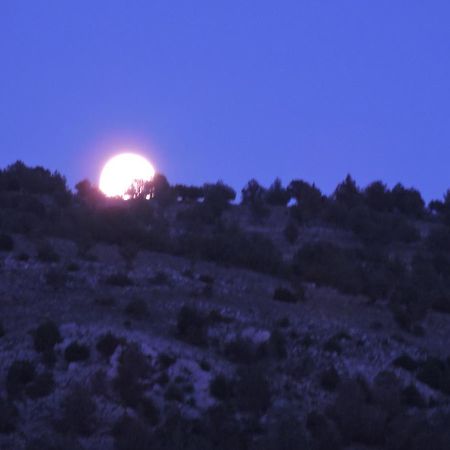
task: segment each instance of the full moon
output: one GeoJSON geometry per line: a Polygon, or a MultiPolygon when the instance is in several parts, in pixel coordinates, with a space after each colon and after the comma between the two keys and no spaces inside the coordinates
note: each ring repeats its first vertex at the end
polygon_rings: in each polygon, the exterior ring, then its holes
{"type": "Polygon", "coordinates": [[[99,189],[108,197],[117,197],[128,198],[126,194],[128,190],[137,180],[141,181],[149,181],[155,176],[155,170],[152,164],[142,156],[134,153],[121,153],[111,158],[104,166],[101,173],[99,183],[99,189]]]}

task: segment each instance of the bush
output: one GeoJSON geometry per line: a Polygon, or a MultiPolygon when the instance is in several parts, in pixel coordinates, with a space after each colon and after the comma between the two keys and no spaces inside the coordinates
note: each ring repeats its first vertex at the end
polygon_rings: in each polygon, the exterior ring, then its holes
{"type": "Polygon", "coordinates": [[[116,422],[113,428],[112,433],[115,441],[114,446],[115,450],[150,450],[154,445],[154,438],[147,426],[137,419],[128,416],[124,416],[116,422]]]}
{"type": "Polygon", "coordinates": [[[54,263],[59,261],[60,257],[53,248],[51,244],[48,242],[44,242],[39,245],[37,251],[37,257],[41,262],[50,263],[54,263]]]}
{"type": "Polygon", "coordinates": [[[150,373],[150,367],[148,358],[144,355],[136,344],[130,345],[122,350],[119,360],[117,375],[113,382],[113,386],[124,404],[135,408],[139,406],[140,401],[142,400],[145,389],[143,381],[150,373]]]}
{"type": "Polygon", "coordinates": [[[172,383],[170,383],[167,388],[165,392],[164,398],[170,401],[183,402],[184,398],[184,394],[182,390],[176,384],[172,383]]]}
{"type": "Polygon", "coordinates": [[[97,421],[96,414],[97,408],[95,400],[91,396],[88,390],[79,385],[74,387],[66,394],[61,403],[62,416],[57,424],[60,431],[67,434],[74,434],[84,436],[89,436],[95,430],[97,421]]]}
{"type": "Polygon", "coordinates": [[[238,378],[236,382],[236,396],[238,403],[238,408],[245,411],[257,414],[261,414],[267,411],[271,403],[271,396],[270,385],[266,378],[262,373],[260,369],[256,367],[249,367],[238,372],[238,378]]]}
{"type": "Polygon", "coordinates": [[[299,275],[302,279],[322,285],[333,286],[344,293],[353,294],[357,294],[362,292],[364,284],[364,274],[362,268],[355,250],[343,249],[329,242],[321,242],[309,243],[305,245],[294,255],[292,263],[292,268],[295,274],[299,275]]]}
{"type": "Polygon", "coordinates": [[[94,299],[94,303],[100,306],[105,307],[110,307],[114,305],[115,305],[116,301],[114,297],[108,296],[99,296],[94,299]]]}
{"type": "Polygon", "coordinates": [[[207,344],[207,337],[208,321],[206,316],[198,310],[196,308],[185,305],[179,311],[177,319],[177,334],[179,338],[191,344],[199,346],[203,346],[207,344]]]}
{"type": "Polygon", "coordinates": [[[164,370],[168,369],[171,366],[176,362],[176,357],[173,356],[163,352],[158,355],[158,365],[164,370]]]}
{"type": "Polygon", "coordinates": [[[54,289],[59,289],[63,288],[66,284],[68,279],[67,275],[64,269],[58,268],[57,270],[56,268],[48,271],[45,275],[45,280],[47,285],[48,285],[54,289]]]}
{"type": "Polygon", "coordinates": [[[166,272],[162,271],[157,271],[153,277],[149,280],[152,285],[160,286],[165,285],[169,285],[170,283],[170,278],[166,272]]]}
{"type": "Polygon", "coordinates": [[[16,430],[16,426],[19,418],[19,414],[17,409],[15,405],[11,402],[0,397],[0,434],[8,434],[13,432],[16,430]]]}
{"type": "Polygon", "coordinates": [[[46,397],[52,393],[55,385],[53,375],[49,372],[43,372],[45,373],[38,374],[35,378],[26,388],[26,395],[32,399],[36,399],[46,397]]]}
{"type": "Polygon", "coordinates": [[[212,396],[219,400],[225,401],[230,399],[233,393],[233,387],[231,382],[226,376],[222,374],[218,374],[210,381],[209,391],[212,396]]]}
{"type": "Polygon", "coordinates": [[[268,342],[268,346],[270,353],[274,356],[279,359],[284,359],[287,355],[287,346],[285,337],[279,330],[275,329],[275,330],[271,332],[270,338],[268,342]]]}
{"type": "Polygon", "coordinates": [[[149,424],[154,426],[158,423],[159,419],[159,411],[154,402],[151,398],[145,397],[141,400],[139,407],[139,413],[149,424]]]}
{"type": "Polygon", "coordinates": [[[47,352],[53,350],[54,346],[62,341],[58,326],[52,321],[47,321],[42,324],[35,330],[32,333],[34,343],[34,347],[36,351],[42,353],[47,352]]]}
{"type": "Polygon", "coordinates": [[[283,233],[284,237],[288,243],[293,244],[297,241],[299,234],[299,230],[297,226],[293,221],[289,221],[285,227],[283,231],[283,233]]]}
{"type": "Polygon", "coordinates": [[[405,353],[404,353],[397,357],[392,363],[394,366],[402,368],[410,372],[413,372],[419,368],[420,364],[420,363],[412,358],[412,357],[405,353]]]}
{"type": "Polygon", "coordinates": [[[0,234],[0,251],[11,252],[14,248],[14,241],[12,237],[8,235],[4,234],[0,234]]]}
{"type": "Polygon", "coordinates": [[[120,287],[125,287],[133,285],[133,281],[128,277],[128,275],[121,273],[117,273],[109,276],[105,279],[106,284],[113,286],[120,287]]]}
{"type": "Polygon", "coordinates": [[[420,393],[417,388],[414,384],[410,384],[403,389],[401,393],[401,397],[402,403],[406,406],[410,407],[425,408],[426,406],[426,401],[420,393]]]}
{"type": "Polygon", "coordinates": [[[327,391],[334,391],[337,387],[338,386],[340,381],[340,377],[338,373],[335,368],[333,366],[323,371],[320,375],[320,383],[321,387],[327,391]]]}
{"type": "Polygon", "coordinates": [[[421,364],[417,372],[417,379],[434,389],[441,391],[446,394],[450,394],[450,360],[445,361],[437,358],[429,358],[421,364]]]}
{"type": "Polygon", "coordinates": [[[70,363],[70,362],[74,362],[85,361],[89,359],[90,355],[90,351],[87,345],[80,344],[77,342],[73,342],[68,346],[67,346],[64,352],[64,356],[66,361],[70,363]]]}
{"type": "Polygon", "coordinates": [[[285,302],[290,303],[295,303],[298,301],[304,299],[302,298],[298,298],[302,296],[298,296],[288,289],[283,287],[280,287],[276,288],[273,295],[273,299],[277,301],[285,302]]]}
{"type": "Polygon", "coordinates": [[[261,346],[256,344],[249,339],[239,338],[229,342],[225,346],[225,356],[231,361],[235,363],[242,364],[252,364],[258,361],[263,358],[266,354],[266,350],[265,346],[261,346]]]}
{"type": "Polygon", "coordinates": [[[134,299],[129,302],[125,308],[125,312],[127,315],[136,319],[141,319],[148,315],[149,312],[147,304],[144,300],[140,299],[134,299]]]}
{"type": "Polygon", "coordinates": [[[8,370],[6,380],[6,388],[9,398],[16,398],[21,396],[25,388],[35,379],[36,373],[34,364],[30,361],[26,360],[15,360],[11,365],[8,370]]]}
{"type": "Polygon", "coordinates": [[[97,351],[105,358],[110,358],[120,344],[123,343],[123,339],[117,337],[110,332],[104,334],[98,338],[96,346],[97,351]]]}

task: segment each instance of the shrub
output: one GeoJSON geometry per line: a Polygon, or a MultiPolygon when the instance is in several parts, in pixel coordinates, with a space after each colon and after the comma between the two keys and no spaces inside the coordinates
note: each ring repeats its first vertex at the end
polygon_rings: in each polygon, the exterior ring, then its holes
{"type": "Polygon", "coordinates": [[[16,255],[16,260],[19,261],[24,262],[29,261],[30,257],[27,253],[23,252],[20,253],[16,255]]]}
{"type": "Polygon", "coordinates": [[[19,414],[17,409],[15,405],[11,402],[0,397],[0,434],[8,434],[13,432],[16,430],[16,426],[19,418],[19,414]]]}
{"type": "Polygon", "coordinates": [[[241,364],[252,364],[260,360],[266,353],[266,348],[258,345],[249,339],[239,337],[232,341],[228,342],[225,346],[225,355],[230,361],[241,364]]]}
{"type": "Polygon", "coordinates": [[[165,370],[171,366],[176,362],[176,357],[173,356],[163,352],[158,355],[158,361],[159,367],[160,367],[164,370],[165,370]]]}
{"type": "Polygon", "coordinates": [[[38,374],[35,378],[26,388],[26,395],[32,399],[36,399],[46,397],[52,393],[54,389],[54,380],[53,375],[49,372],[43,372],[45,373],[38,374]]]}
{"type": "Polygon", "coordinates": [[[59,255],[58,255],[49,242],[43,242],[38,246],[37,251],[37,257],[41,262],[50,263],[54,263],[59,261],[60,259],[59,255]]]}
{"type": "Polygon", "coordinates": [[[268,342],[268,346],[269,350],[276,358],[281,359],[285,358],[287,355],[286,340],[283,334],[279,330],[275,329],[271,334],[268,342]]]}
{"type": "Polygon", "coordinates": [[[139,407],[139,411],[141,415],[149,424],[154,426],[158,423],[159,419],[159,411],[154,402],[151,398],[145,397],[140,401],[139,407]]]}
{"type": "Polygon", "coordinates": [[[14,241],[12,237],[8,235],[4,234],[0,234],[0,251],[11,252],[14,248],[14,241]]]}
{"type": "Polygon", "coordinates": [[[78,342],[73,342],[67,346],[64,352],[64,356],[66,361],[70,363],[70,362],[74,362],[85,361],[89,359],[90,355],[90,351],[88,346],[83,344],[79,344],[78,342]]]}
{"type": "Polygon", "coordinates": [[[357,294],[362,292],[363,288],[364,275],[355,250],[345,249],[339,247],[331,243],[325,241],[306,244],[294,255],[292,265],[293,272],[302,277],[302,279],[322,285],[332,286],[345,293],[352,294],[357,294]]]}
{"type": "Polygon", "coordinates": [[[144,300],[140,299],[134,299],[129,302],[125,308],[125,312],[127,315],[136,319],[141,319],[148,315],[149,312],[147,304],[144,300]]]}
{"type": "Polygon", "coordinates": [[[157,271],[153,277],[149,280],[152,285],[160,286],[163,285],[169,285],[170,283],[170,278],[166,272],[162,271],[157,271]]]}
{"type": "Polygon", "coordinates": [[[164,398],[167,400],[179,402],[183,402],[184,398],[184,394],[180,387],[173,383],[170,383],[167,388],[165,392],[164,398]]]}
{"type": "Polygon", "coordinates": [[[273,295],[273,299],[277,301],[285,302],[290,303],[296,303],[299,299],[292,291],[286,288],[282,287],[277,287],[279,288],[276,288],[273,295]]]}
{"type": "Polygon", "coordinates": [[[210,285],[214,284],[215,279],[214,278],[213,276],[206,274],[201,274],[203,275],[199,275],[198,279],[203,283],[210,285]]]}
{"type": "Polygon", "coordinates": [[[110,358],[116,349],[123,341],[123,339],[117,337],[109,331],[108,333],[104,334],[98,338],[96,346],[97,351],[105,358],[110,358]]]}
{"type": "Polygon", "coordinates": [[[66,270],[69,272],[76,272],[80,270],[80,265],[75,262],[69,262],[66,267],[66,270]]]}
{"type": "Polygon", "coordinates": [[[447,394],[450,394],[450,365],[449,361],[444,361],[437,358],[429,358],[421,364],[417,372],[417,379],[434,389],[439,390],[447,394]]]}
{"type": "Polygon", "coordinates": [[[261,414],[267,411],[271,403],[271,398],[270,385],[269,383],[259,368],[253,366],[240,371],[239,371],[236,383],[236,396],[238,403],[238,408],[244,411],[251,412],[257,414],[261,414]]]}
{"type": "Polygon", "coordinates": [[[119,287],[125,287],[133,285],[133,281],[130,279],[128,275],[121,273],[115,273],[117,274],[112,274],[106,278],[105,282],[109,285],[119,287]]]}
{"type": "Polygon", "coordinates": [[[337,371],[334,366],[331,367],[323,371],[320,375],[320,384],[322,388],[328,391],[334,391],[337,387],[340,381],[340,377],[337,371]]]}
{"type": "Polygon", "coordinates": [[[45,278],[46,284],[50,286],[54,289],[59,289],[63,288],[66,284],[68,279],[66,272],[62,269],[60,268],[56,269],[57,268],[49,270],[45,275],[45,278]]]}
{"type": "Polygon", "coordinates": [[[27,385],[28,385],[35,379],[36,373],[34,364],[30,361],[26,360],[15,360],[11,365],[8,370],[6,380],[6,389],[9,397],[12,398],[20,397],[27,385]]]}
{"type": "Polygon", "coordinates": [[[417,388],[414,384],[410,384],[403,389],[401,393],[401,397],[402,403],[406,406],[411,407],[424,408],[426,405],[426,401],[420,393],[417,388]]]}
{"type": "Polygon", "coordinates": [[[114,446],[115,450],[146,450],[151,449],[154,445],[154,438],[147,426],[137,419],[128,416],[124,416],[116,422],[113,428],[112,433],[115,441],[114,446]]]}
{"type": "Polygon", "coordinates": [[[35,330],[32,333],[34,343],[34,347],[36,351],[41,353],[46,352],[53,350],[54,346],[62,341],[58,326],[54,322],[49,320],[49,321],[43,323],[35,330]]]}
{"type": "Polygon", "coordinates": [[[150,373],[150,367],[148,359],[142,352],[136,344],[130,344],[122,350],[119,360],[117,375],[113,382],[113,386],[123,402],[126,406],[137,407],[143,396],[145,388],[143,381],[150,373]]]}
{"type": "Polygon", "coordinates": [[[293,244],[297,241],[299,235],[299,231],[297,226],[293,221],[289,221],[285,227],[283,231],[284,238],[285,238],[288,243],[293,244]]]}
{"type": "Polygon", "coordinates": [[[403,353],[398,357],[392,363],[394,366],[402,368],[410,372],[415,372],[413,371],[417,370],[420,365],[420,363],[407,354],[403,353]]]}
{"type": "Polygon", "coordinates": [[[233,387],[231,382],[226,376],[222,374],[218,374],[210,381],[209,391],[212,396],[219,400],[225,401],[230,399],[233,393],[233,387]]]}
{"type": "Polygon", "coordinates": [[[99,296],[94,299],[94,303],[100,306],[105,307],[110,307],[114,305],[115,305],[116,301],[114,297],[108,296],[99,296]]]}
{"type": "Polygon", "coordinates": [[[64,397],[61,403],[62,415],[61,419],[57,423],[58,428],[64,433],[84,436],[88,436],[95,430],[97,421],[96,416],[97,407],[95,401],[91,396],[88,390],[78,384],[70,390],[64,397]]]}
{"type": "Polygon", "coordinates": [[[198,310],[196,308],[185,305],[179,311],[177,319],[177,333],[179,338],[193,345],[204,346],[207,342],[207,335],[208,321],[206,316],[198,310]]]}

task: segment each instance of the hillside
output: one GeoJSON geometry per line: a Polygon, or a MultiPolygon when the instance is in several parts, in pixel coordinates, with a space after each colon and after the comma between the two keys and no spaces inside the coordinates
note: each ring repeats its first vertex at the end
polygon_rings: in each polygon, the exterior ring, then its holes
{"type": "Polygon", "coordinates": [[[417,191],[400,187],[389,190],[380,183],[361,190],[349,177],[327,198],[314,186],[298,180],[285,188],[276,183],[268,190],[252,182],[244,189],[241,204],[233,204],[233,190],[222,183],[200,187],[172,186],[160,177],[148,188],[152,198],[145,201],[146,192],[129,201],[104,199],[88,182],[79,183],[76,194],[67,189],[64,179],[41,168],[31,169],[18,163],[0,172],[0,352],[0,448],[11,449],[318,449],[449,449],[449,421],[450,369],[450,201],[424,203],[417,191]]]}

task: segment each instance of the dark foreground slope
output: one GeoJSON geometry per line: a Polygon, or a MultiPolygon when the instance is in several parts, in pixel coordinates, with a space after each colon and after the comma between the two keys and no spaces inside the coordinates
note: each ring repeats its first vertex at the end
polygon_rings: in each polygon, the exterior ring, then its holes
{"type": "MultiPolygon", "coordinates": [[[[445,204],[433,209],[409,200],[403,211],[391,190],[383,193],[381,206],[368,191],[354,190],[347,179],[331,198],[318,195],[313,186],[293,183],[287,191],[263,191],[249,183],[242,205],[229,206],[230,191],[221,184],[203,187],[202,202],[188,197],[186,187],[167,187],[151,200],[107,201],[88,185],[79,186],[76,197],[67,191],[58,175],[19,167],[33,182],[29,185],[12,184],[11,174],[0,176],[0,354],[0,449],[267,449],[449,449],[450,321],[448,314],[448,233],[445,204]],[[295,207],[287,207],[288,196],[297,200],[295,207]]],[[[418,194],[408,190],[410,200],[418,194]]]]}

